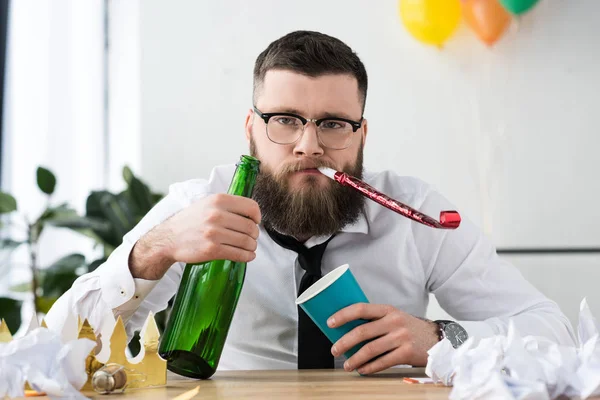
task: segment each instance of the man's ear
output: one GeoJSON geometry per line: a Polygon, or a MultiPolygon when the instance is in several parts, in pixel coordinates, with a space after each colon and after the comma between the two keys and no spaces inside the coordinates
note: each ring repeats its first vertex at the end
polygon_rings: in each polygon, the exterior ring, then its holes
{"type": "Polygon", "coordinates": [[[365,148],[368,130],[368,122],[365,118],[363,121],[362,128],[362,134],[361,132],[362,137],[363,149],[365,148]]]}
{"type": "Polygon", "coordinates": [[[254,112],[251,108],[249,110],[245,119],[245,135],[248,142],[249,144],[251,137],[252,133],[252,129],[254,112]]]}

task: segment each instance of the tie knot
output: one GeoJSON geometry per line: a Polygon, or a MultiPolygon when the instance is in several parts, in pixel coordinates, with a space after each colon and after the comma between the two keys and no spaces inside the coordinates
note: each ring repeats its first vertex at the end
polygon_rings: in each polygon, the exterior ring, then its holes
{"type": "Polygon", "coordinates": [[[332,240],[335,234],[331,236],[328,240],[318,245],[308,248],[302,243],[293,237],[281,234],[272,230],[268,229],[267,232],[272,239],[280,246],[298,253],[298,260],[301,267],[308,274],[318,277],[322,277],[321,268],[321,261],[328,243],[332,240]]]}

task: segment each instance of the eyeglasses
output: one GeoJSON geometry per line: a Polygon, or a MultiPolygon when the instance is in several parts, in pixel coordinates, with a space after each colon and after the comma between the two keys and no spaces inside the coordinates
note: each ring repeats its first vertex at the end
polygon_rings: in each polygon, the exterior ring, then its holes
{"type": "Polygon", "coordinates": [[[362,125],[364,119],[362,116],[359,122],[339,117],[332,117],[317,119],[310,119],[291,113],[264,113],[253,107],[257,115],[265,121],[267,137],[274,143],[285,145],[297,142],[302,135],[308,122],[314,122],[317,128],[317,136],[322,146],[332,149],[341,150],[351,146],[353,135],[362,125]]]}

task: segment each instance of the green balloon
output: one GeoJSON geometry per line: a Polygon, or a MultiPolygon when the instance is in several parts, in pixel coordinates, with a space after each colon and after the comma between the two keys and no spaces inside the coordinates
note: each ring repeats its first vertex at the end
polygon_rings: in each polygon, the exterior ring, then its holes
{"type": "Polygon", "coordinates": [[[500,0],[500,2],[505,9],[510,12],[516,15],[522,14],[526,12],[532,8],[539,0],[500,0]]]}

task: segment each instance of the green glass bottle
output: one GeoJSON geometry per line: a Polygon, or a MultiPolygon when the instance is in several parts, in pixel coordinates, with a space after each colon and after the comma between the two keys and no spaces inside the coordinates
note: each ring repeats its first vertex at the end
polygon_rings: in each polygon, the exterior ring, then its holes
{"type": "MultiPolygon", "coordinates": [[[[217,368],[243,284],[246,270],[246,263],[223,260],[215,260],[203,263],[186,265],[165,330],[162,335],[159,348],[159,355],[167,360],[167,368],[180,375],[198,379],[208,379],[213,375],[217,368]]],[[[259,160],[249,156],[241,156],[227,194],[251,197],[259,169],[259,160]]]]}

